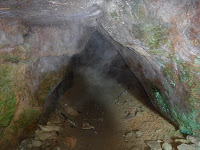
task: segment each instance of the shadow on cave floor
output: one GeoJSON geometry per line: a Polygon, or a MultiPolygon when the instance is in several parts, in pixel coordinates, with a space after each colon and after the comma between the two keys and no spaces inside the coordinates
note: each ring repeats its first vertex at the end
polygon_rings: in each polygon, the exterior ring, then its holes
{"type": "Polygon", "coordinates": [[[160,143],[167,142],[171,143],[173,137],[181,137],[182,135],[176,131],[175,127],[162,117],[152,106],[147,97],[143,88],[135,77],[130,71],[119,54],[114,48],[103,36],[96,32],[91,38],[82,53],[77,55],[72,58],[71,65],[73,69],[73,86],[61,96],[55,110],[48,119],[47,126],[41,126],[35,133],[32,139],[28,139],[22,142],[21,147],[26,149],[37,150],[66,150],[70,149],[79,150],[146,150],[151,149],[146,145],[147,141],[155,141],[160,140],[160,143]],[[22,144],[26,142],[26,147],[22,144]],[[121,102],[118,104],[118,99],[121,102]]]}
{"type": "MultiPolygon", "coordinates": [[[[131,149],[136,150],[149,149],[145,142],[149,140],[161,140],[171,142],[170,139],[176,132],[175,128],[155,111],[154,111],[149,103],[144,91],[139,82],[136,79],[132,88],[129,83],[129,88],[127,91],[127,85],[122,84],[110,78],[104,77],[93,69],[84,67],[80,67],[74,73],[74,86],[64,94],[60,99],[57,109],[65,113],[73,123],[63,117],[54,113],[49,122],[49,124],[54,124],[55,118],[62,122],[62,131],[60,136],[64,139],[59,145],[61,149],[65,149],[67,144],[69,149],[75,146],[75,150],[125,150],[131,149]],[[120,95],[120,104],[117,104],[118,98],[120,95]],[[72,127],[74,122],[77,126],[72,127]],[[146,105],[144,105],[144,101],[146,101],[146,105]],[[122,95],[122,91],[125,91],[122,95]],[[68,139],[64,138],[68,137],[68,139]]],[[[123,78],[125,83],[130,75],[134,81],[133,75],[128,70],[119,75],[123,78]]]]}

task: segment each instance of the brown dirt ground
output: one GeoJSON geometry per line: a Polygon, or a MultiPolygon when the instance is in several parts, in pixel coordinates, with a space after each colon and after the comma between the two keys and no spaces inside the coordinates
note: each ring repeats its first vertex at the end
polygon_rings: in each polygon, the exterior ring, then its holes
{"type": "Polygon", "coordinates": [[[73,87],[69,90],[61,97],[56,111],[50,117],[47,125],[55,125],[61,127],[61,131],[57,135],[56,140],[51,140],[49,146],[44,145],[38,149],[47,149],[52,150],[56,149],[66,150],[70,149],[79,150],[149,150],[150,148],[146,145],[145,141],[154,140],[160,140],[161,144],[165,142],[171,143],[175,148],[177,143],[173,143],[173,139],[178,138],[182,138],[183,136],[179,131],[156,111],[149,101],[144,91],[139,82],[135,80],[133,85],[128,88],[124,85],[120,84],[115,80],[104,77],[93,70],[87,69],[84,68],[75,75],[74,83],[73,87]],[[82,129],[83,123],[88,123],[95,128],[93,129],[82,129]],[[58,112],[61,112],[77,125],[75,127],[58,112]],[[119,97],[120,99],[120,104],[116,104],[119,97]]]}

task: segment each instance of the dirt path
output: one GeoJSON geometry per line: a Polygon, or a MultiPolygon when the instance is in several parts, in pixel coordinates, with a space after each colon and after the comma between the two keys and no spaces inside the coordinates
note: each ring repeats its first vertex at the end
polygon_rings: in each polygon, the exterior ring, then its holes
{"type": "MultiPolygon", "coordinates": [[[[130,86],[120,84],[115,80],[103,76],[90,69],[83,68],[75,73],[74,86],[61,97],[56,111],[50,117],[46,127],[52,126],[60,128],[57,130],[53,130],[49,131],[51,137],[45,137],[46,132],[40,129],[37,130],[34,136],[36,138],[23,141],[26,145],[26,149],[40,150],[66,150],[70,149],[79,150],[149,150],[148,141],[153,141],[154,146],[158,144],[162,145],[162,143],[167,142],[173,144],[174,146],[173,139],[178,138],[182,138],[183,135],[176,131],[175,127],[163,118],[150,104],[141,86],[138,81],[133,81],[134,83],[130,86]],[[33,146],[33,141],[43,141],[34,145],[33,146]],[[120,100],[119,104],[116,102],[120,100]]],[[[128,76],[124,76],[125,81],[128,76]]]]}

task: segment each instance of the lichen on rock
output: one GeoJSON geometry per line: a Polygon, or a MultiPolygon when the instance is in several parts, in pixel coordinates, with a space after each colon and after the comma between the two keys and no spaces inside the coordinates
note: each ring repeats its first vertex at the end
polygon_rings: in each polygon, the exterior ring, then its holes
{"type": "Polygon", "coordinates": [[[0,126],[3,127],[7,127],[10,123],[14,116],[18,102],[19,102],[22,95],[21,91],[23,88],[23,82],[20,82],[23,80],[24,70],[25,68],[23,64],[13,65],[0,64],[0,84],[1,88],[0,97],[0,109],[1,113],[0,120],[0,126]]]}
{"type": "Polygon", "coordinates": [[[152,102],[156,107],[162,113],[178,126],[183,133],[199,136],[200,127],[199,122],[199,112],[200,87],[199,80],[200,82],[199,47],[199,28],[198,30],[199,22],[198,20],[199,16],[199,1],[192,1],[184,2],[180,5],[178,1],[146,1],[140,0],[122,2],[124,1],[113,0],[108,2],[106,14],[97,20],[102,26],[112,37],[116,41],[124,46],[129,48],[131,50],[120,50],[121,53],[131,70],[138,78],[145,88],[152,102]],[[182,13],[187,11],[187,13],[182,13]]]}
{"type": "Polygon", "coordinates": [[[43,105],[49,93],[52,92],[52,91],[61,81],[67,69],[68,68],[64,67],[56,71],[49,71],[44,73],[40,75],[39,80],[38,87],[36,91],[35,90],[34,95],[31,101],[30,102],[31,105],[34,106],[39,106],[43,105]]]}
{"type": "Polygon", "coordinates": [[[37,119],[38,119],[38,117],[41,113],[41,111],[36,109],[30,108],[32,109],[26,109],[20,114],[18,119],[15,123],[17,127],[22,128],[24,128],[31,124],[31,123],[37,119]]]}

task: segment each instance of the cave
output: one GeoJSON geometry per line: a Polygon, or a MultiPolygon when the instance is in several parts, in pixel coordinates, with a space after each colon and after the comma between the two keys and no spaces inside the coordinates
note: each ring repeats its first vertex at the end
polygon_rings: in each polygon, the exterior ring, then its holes
{"type": "Polygon", "coordinates": [[[200,146],[200,59],[200,32],[199,28],[200,4],[199,0],[126,0],[81,0],[5,0],[0,2],[0,150],[122,150],[198,150],[200,146]]]}

